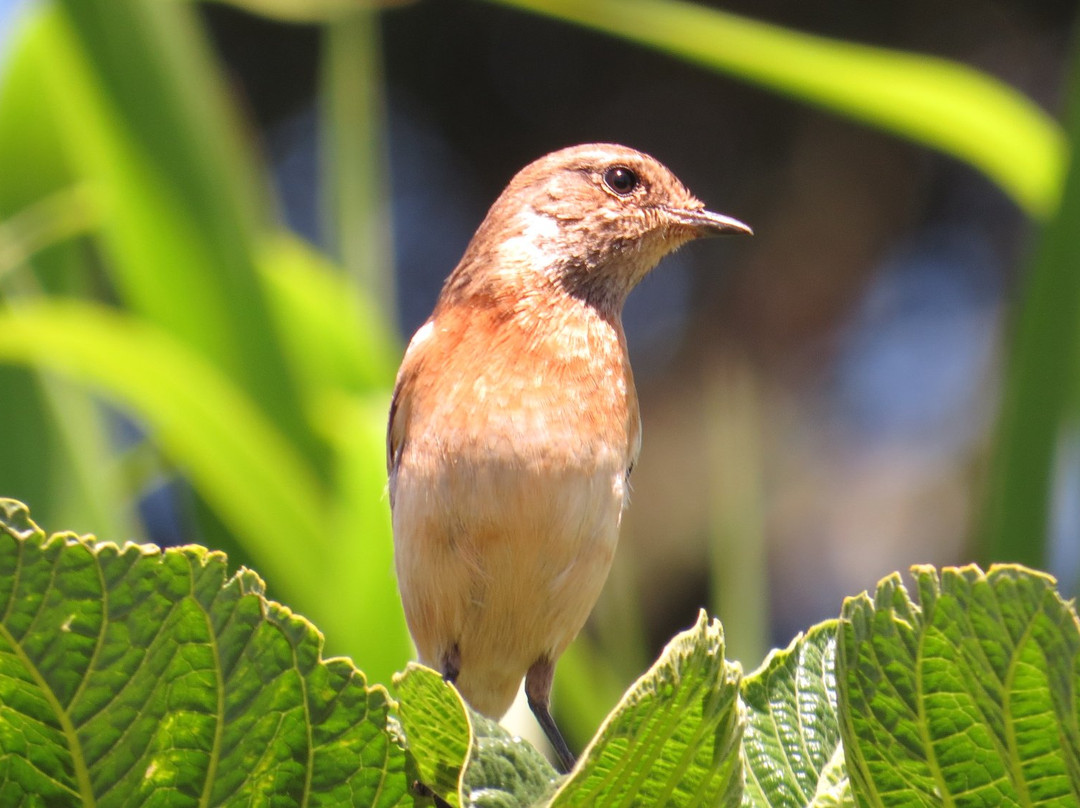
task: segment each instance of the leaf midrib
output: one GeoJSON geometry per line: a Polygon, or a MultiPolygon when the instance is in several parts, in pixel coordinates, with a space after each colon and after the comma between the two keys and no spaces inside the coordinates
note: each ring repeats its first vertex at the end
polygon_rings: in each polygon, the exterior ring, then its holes
{"type": "Polygon", "coordinates": [[[208,611],[199,600],[195,591],[196,572],[191,568],[192,559],[188,558],[188,568],[189,598],[197,605],[206,625],[208,640],[215,664],[214,668],[216,689],[215,730],[202,794],[199,801],[200,808],[209,808],[211,796],[221,755],[225,717],[225,680],[224,666],[217,635],[208,611]]]}
{"type": "Polygon", "coordinates": [[[37,685],[56,717],[67,742],[73,765],[75,777],[84,806],[91,808],[96,805],[88,770],[74,725],[41,672],[8,630],[6,624],[0,622],[0,634],[10,645],[37,685]]]}

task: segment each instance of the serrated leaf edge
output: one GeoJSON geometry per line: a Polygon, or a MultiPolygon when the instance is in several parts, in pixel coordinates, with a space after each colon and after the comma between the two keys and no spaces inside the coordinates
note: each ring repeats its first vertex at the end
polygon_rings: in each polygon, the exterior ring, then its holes
{"type": "MultiPolygon", "coordinates": [[[[6,533],[16,540],[21,555],[24,543],[37,540],[43,550],[58,542],[70,547],[82,546],[96,558],[101,551],[112,550],[121,555],[134,550],[144,558],[157,558],[161,564],[168,557],[179,556],[203,568],[218,562],[227,570],[227,554],[195,544],[167,547],[146,543],[99,540],[92,535],[63,531],[47,535],[29,516],[29,508],[17,500],[0,497],[0,534],[6,533]],[[15,522],[23,522],[27,526],[20,528],[15,522]]],[[[377,693],[385,698],[389,711],[398,707],[385,685],[368,683],[366,676],[351,658],[343,656],[323,657],[325,636],[311,621],[287,607],[265,596],[265,582],[251,569],[242,566],[222,582],[222,591],[233,584],[238,587],[240,596],[251,596],[257,599],[262,618],[284,634],[295,661],[297,650],[284,623],[295,620],[304,632],[309,632],[315,637],[317,653],[315,664],[344,663],[350,670],[350,675],[358,676],[367,694],[377,693]]],[[[72,759],[81,800],[86,805],[97,804],[90,777],[74,726],[49,685],[12,635],[0,617],[0,632],[32,677],[53,711],[64,734],[72,759]]],[[[218,706],[213,757],[207,771],[205,789],[212,788],[224,725],[224,691],[218,683],[218,706]]],[[[304,805],[310,799],[314,749],[310,723],[310,706],[306,682],[302,682],[308,741],[308,762],[305,768],[304,805]]],[[[388,710],[388,722],[384,729],[392,744],[400,744],[400,738],[393,733],[389,724],[391,714],[388,710]]],[[[217,658],[217,637],[211,629],[209,636],[217,658]]],[[[204,790],[201,805],[209,798],[209,792],[204,790]]]]}
{"type": "MultiPolygon", "coordinates": [[[[950,576],[966,579],[971,587],[981,582],[992,586],[995,578],[1010,575],[1035,579],[1043,583],[1064,608],[1080,632],[1080,620],[1075,607],[1075,599],[1064,599],[1057,588],[1057,579],[1049,573],[1014,563],[994,563],[984,572],[978,564],[937,567],[930,564],[916,564],[909,567],[920,597],[918,603],[912,598],[897,571],[879,580],[872,597],[868,591],[844,599],[837,630],[837,691],[841,705],[848,702],[847,676],[841,674],[848,664],[843,637],[845,629],[854,632],[858,643],[864,639],[853,617],[856,612],[875,614],[883,609],[892,612],[895,621],[908,622],[895,611],[900,604],[913,615],[919,615],[921,627],[916,659],[922,659],[925,636],[925,608],[932,608],[943,589],[943,581],[950,576]],[[932,603],[924,604],[923,595],[933,597],[932,603]]],[[[949,794],[926,730],[925,699],[920,697],[917,705],[919,722],[918,730],[927,753],[927,763],[940,796],[949,794]]],[[[852,773],[865,769],[865,761],[859,751],[851,748],[841,741],[850,783],[852,773]],[[852,762],[861,764],[860,768],[853,767],[852,762]]],[[[850,708],[838,710],[841,725],[849,735],[855,735],[850,708]]],[[[877,791],[877,783],[860,779],[861,784],[872,791],[870,805],[885,805],[877,791]]],[[[917,667],[915,673],[921,693],[921,668],[917,667]]]]}
{"type": "MultiPolygon", "coordinates": [[[[391,684],[396,688],[401,680],[412,671],[424,671],[442,679],[455,698],[465,718],[468,731],[468,739],[464,758],[456,778],[456,794],[457,806],[466,806],[470,804],[465,795],[465,774],[473,758],[476,741],[476,731],[470,709],[457,689],[453,684],[445,680],[440,672],[415,661],[410,661],[404,670],[394,674],[391,684]]],[[[408,738],[402,726],[402,731],[408,747],[408,738]]],[[[395,712],[399,703],[394,701],[395,712]]]]}

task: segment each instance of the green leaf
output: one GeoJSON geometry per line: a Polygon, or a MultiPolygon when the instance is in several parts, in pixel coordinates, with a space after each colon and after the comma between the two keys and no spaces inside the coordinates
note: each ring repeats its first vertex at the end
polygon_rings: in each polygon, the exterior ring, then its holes
{"type": "MultiPolygon", "coordinates": [[[[1041,569],[1049,563],[1048,538],[1055,532],[1052,523],[1056,483],[1068,478],[1061,468],[1069,463],[1067,458],[1080,414],[1080,318],[1080,239],[1080,158],[1069,164],[1060,206],[1039,237],[1036,248],[1020,278],[1019,304],[1012,313],[1011,332],[991,467],[984,503],[978,562],[1016,562],[1041,569]]],[[[1066,80],[1066,124],[1072,155],[1080,154],[1080,37],[1073,37],[1071,64],[1066,80]]],[[[1080,570],[1072,569],[1062,575],[1077,576],[1080,570]]]]}
{"type": "Polygon", "coordinates": [[[512,736],[496,722],[470,710],[470,718],[474,733],[472,752],[463,783],[463,792],[467,797],[467,804],[473,808],[526,808],[539,802],[543,796],[551,790],[560,777],[544,756],[531,743],[512,736]]]}
{"type": "Polygon", "coordinates": [[[1045,216],[1053,212],[1058,202],[1067,156],[1066,143],[1056,122],[1019,92],[967,66],[933,57],[856,44],[793,31],[705,6],[677,0],[495,0],[501,4],[546,14],[636,42],[703,66],[713,68],[840,113],[955,156],[984,172],[1031,214],[1045,216]]]}
{"type": "MultiPolygon", "coordinates": [[[[282,344],[308,398],[316,400],[328,391],[339,395],[345,392],[367,393],[378,389],[386,392],[388,403],[402,349],[392,333],[390,324],[370,296],[358,291],[342,271],[309,245],[286,231],[280,231],[265,239],[260,251],[260,267],[276,322],[280,324],[282,344]]],[[[377,464],[381,469],[386,463],[382,457],[377,464]]]]}
{"type": "MultiPolygon", "coordinates": [[[[332,22],[355,13],[360,4],[355,0],[217,0],[244,10],[248,12],[280,20],[285,22],[300,23],[332,22]]],[[[402,0],[364,0],[363,8],[383,6],[389,7],[403,5],[402,0]]]]}
{"type": "Polygon", "coordinates": [[[821,773],[813,800],[810,805],[816,808],[855,808],[856,804],[847,772],[842,744],[838,744],[834,753],[821,773]]]}
{"type": "Polygon", "coordinates": [[[94,304],[43,302],[22,305],[18,310],[0,314],[0,361],[29,363],[63,373],[92,386],[139,417],[165,452],[186,474],[268,570],[276,590],[309,594],[321,590],[321,548],[328,542],[320,524],[321,494],[307,466],[257,407],[216,368],[154,326],[94,304]]]}
{"type": "Polygon", "coordinates": [[[462,805],[461,794],[464,770],[469,760],[472,729],[468,712],[458,692],[435,671],[411,662],[404,672],[394,677],[393,684],[400,697],[399,712],[409,751],[416,761],[420,783],[456,808],[462,805]]]}
{"type": "Polygon", "coordinates": [[[65,136],[53,106],[41,102],[48,88],[40,69],[41,55],[49,50],[54,34],[54,15],[40,8],[23,10],[6,36],[0,79],[0,166],[5,180],[0,185],[0,215],[7,218],[39,200],[70,186],[74,179],[74,170],[63,147],[65,136]]]}
{"type": "Polygon", "coordinates": [[[256,262],[260,236],[271,227],[253,153],[240,138],[243,128],[228,103],[224,82],[193,9],[186,4],[123,0],[63,0],[41,17],[35,54],[46,91],[41,100],[56,118],[66,154],[81,179],[88,180],[102,214],[96,241],[117,294],[126,304],[218,365],[273,421],[318,472],[326,454],[303,417],[302,393],[283,353],[256,262]]]}
{"type": "Polygon", "coordinates": [[[417,762],[420,782],[452,805],[474,808],[525,808],[536,803],[559,777],[548,761],[530,743],[509,735],[498,723],[475,712],[464,703],[457,691],[436,672],[411,662],[403,673],[394,677],[394,685],[400,697],[399,712],[409,751],[417,762]]]}
{"type": "Polygon", "coordinates": [[[322,636],[305,620],[263,597],[263,581],[246,569],[228,579],[225,556],[196,547],[161,549],[147,545],[116,546],[67,533],[46,538],[19,502],[0,500],[0,789],[0,804],[75,806],[247,804],[393,806],[414,804],[407,790],[412,774],[406,752],[394,741],[388,725],[389,699],[383,687],[371,687],[347,659],[321,659],[322,636]]]}
{"type": "Polygon", "coordinates": [[[772,652],[758,670],[746,676],[742,683],[742,698],[747,717],[743,740],[743,751],[746,782],[743,803],[745,807],[780,808],[788,806],[854,806],[845,770],[836,709],[837,691],[835,669],[836,621],[829,621],[818,625],[798,637],[784,650],[772,652]]]}
{"type": "Polygon", "coordinates": [[[736,806],[741,804],[743,781],[738,749],[743,727],[738,701],[739,667],[725,661],[723,631],[718,621],[710,622],[702,611],[695,626],[673,638],[656,662],[625,695],[552,800],[551,806],[628,806],[635,805],[736,806]]]}
{"type": "Polygon", "coordinates": [[[986,574],[974,566],[937,571],[929,567],[913,568],[919,603],[912,602],[897,573],[880,582],[873,601],[865,594],[845,601],[840,626],[838,669],[843,740],[852,788],[861,806],[993,805],[1060,806],[1080,804],[1080,624],[1073,609],[1058,596],[1051,577],[1012,565],[991,567],[986,574]]]}
{"type": "MultiPolygon", "coordinates": [[[[85,257],[85,244],[73,237],[94,226],[101,216],[87,187],[72,184],[73,173],[62,152],[56,119],[43,101],[43,80],[35,54],[40,51],[41,15],[27,7],[8,37],[0,85],[0,248],[0,293],[6,306],[43,293],[77,294],[87,287],[90,274],[85,257]]],[[[135,536],[139,531],[126,510],[126,492],[110,458],[106,430],[94,401],[62,381],[24,368],[0,368],[0,424],[4,424],[4,457],[18,461],[0,464],[0,492],[34,502],[39,514],[65,524],[77,514],[80,525],[110,535],[135,536]]]]}

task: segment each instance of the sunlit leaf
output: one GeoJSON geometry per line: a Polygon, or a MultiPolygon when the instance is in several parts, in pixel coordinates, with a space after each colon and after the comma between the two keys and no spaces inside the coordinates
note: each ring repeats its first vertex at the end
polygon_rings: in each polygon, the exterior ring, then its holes
{"type": "Polygon", "coordinates": [[[740,806],[743,783],[739,746],[743,726],[738,702],[739,667],[725,661],[722,627],[701,613],[695,626],[673,638],[655,664],[632,686],[606,721],[552,801],[551,806],[635,805],[740,806]]]}
{"type": "Polygon", "coordinates": [[[861,804],[878,806],[1007,805],[1080,805],[1080,624],[1073,609],[1058,596],[1051,577],[1014,566],[995,566],[986,573],[971,566],[937,571],[929,567],[913,568],[919,602],[912,601],[896,573],[880,582],[873,599],[865,594],[845,601],[840,626],[838,661],[842,735],[853,792],[861,804]]]}
{"type": "Polygon", "coordinates": [[[415,804],[409,792],[409,761],[388,727],[389,700],[384,688],[367,686],[364,676],[346,659],[321,659],[321,635],[305,620],[263,597],[263,582],[247,569],[229,578],[224,555],[193,546],[162,551],[149,545],[114,545],[67,533],[46,538],[18,503],[0,499],[0,746],[0,803],[38,805],[315,805],[389,808],[415,804]]]}
{"type": "Polygon", "coordinates": [[[375,300],[354,285],[344,273],[313,248],[292,235],[282,231],[266,239],[259,250],[261,267],[275,319],[280,325],[282,343],[308,397],[317,398],[329,390],[339,395],[345,393],[369,393],[374,389],[391,390],[402,349],[392,335],[390,322],[375,300]]]}
{"type": "Polygon", "coordinates": [[[525,808],[537,804],[549,792],[560,777],[548,761],[528,742],[510,735],[496,722],[473,712],[470,717],[474,733],[473,750],[463,783],[468,805],[477,808],[525,808]]]}
{"type": "MultiPolygon", "coordinates": [[[[0,296],[5,306],[17,305],[21,298],[46,294],[77,294],[88,288],[92,274],[85,259],[85,243],[74,237],[89,231],[101,216],[88,187],[73,183],[75,174],[62,149],[62,136],[51,109],[41,101],[45,91],[36,56],[42,48],[41,16],[28,6],[6,39],[0,86],[0,236],[0,296]]],[[[99,409],[90,397],[59,380],[27,368],[0,367],[0,422],[7,462],[0,464],[0,492],[34,502],[38,515],[67,524],[71,519],[108,535],[138,536],[138,528],[130,518],[131,506],[110,459],[106,425],[98,420],[99,409]]]]}
{"type": "Polygon", "coordinates": [[[217,364],[264,412],[319,472],[324,454],[304,416],[300,391],[280,345],[256,262],[259,237],[269,226],[253,155],[237,134],[242,130],[224,92],[224,83],[193,10],[187,4],[118,0],[62,0],[59,10],[41,17],[36,64],[46,90],[41,102],[51,106],[67,156],[81,179],[87,180],[102,213],[97,240],[104,258],[103,264],[124,303],[217,364]]]}
{"type": "Polygon", "coordinates": [[[823,808],[837,806],[854,806],[844,764],[836,706],[837,692],[835,668],[836,640],[836,622],[828,621],[797,637],[786,649],[771,653],[761,668],[745,677],[742,684],[742,698],[747,711],[747,720],[743,740],[746,780],[743,804],[746,808],[823,808]]]}
{"type": "Polygon", "coordinates": [[[466,706],[457,691],[435,671],[416,664],[410,664],[405,672],[394,678],[394,687],[400,698],[399,714],[410,754],[417,760],[419,783],[456,808],[461,807],[460,793],[464,768],[469,759],[472,730],[466,706]]]}

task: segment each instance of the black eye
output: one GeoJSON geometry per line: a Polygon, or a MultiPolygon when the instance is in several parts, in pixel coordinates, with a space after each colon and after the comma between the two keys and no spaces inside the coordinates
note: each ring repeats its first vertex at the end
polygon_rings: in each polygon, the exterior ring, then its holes
{"type": "Polygon", "coordinates": [[[630,169],[622,166],[618,166],[607,169],[602,177],[607,187],[617,194],[622,195],[626,195],[633,191],[637,186],[639,182],[638,176],[630,169]]]}

